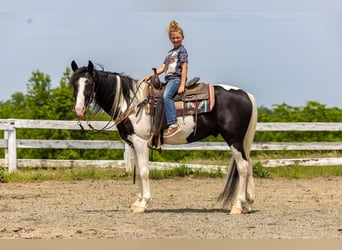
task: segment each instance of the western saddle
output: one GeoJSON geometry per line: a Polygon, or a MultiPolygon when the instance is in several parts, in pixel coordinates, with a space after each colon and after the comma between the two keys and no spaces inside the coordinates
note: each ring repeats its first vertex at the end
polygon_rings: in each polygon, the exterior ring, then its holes
{"type": "MultiPolygon", "coordinates": [[[[199,77],[195,77],[186,83],[184,94],[177,94],[174,99],[177,115],[176,117],[188,115],[195,115],[195,125],[197,122],[197,114],[205,112],[209,112],[212,110],[214,103],[214,95],[213,86],[205,83],[197,83],[200,79],[199,77]]],[[[150,82],[145,90],[145,95],[148,100],[146,107],[146,112],[152,116],[152,126],[150,138],[148,142],[148,147],[161,153],[161,146],[163,143],[163,132],[166,127],[166,123],[163,100],[163,95],[165,88],[165,83],[162,83],[156,73],[156,69],[153,67],[154,75],[151,77],[150,82]]],[[[194,132],[196,134],[196,128],[194,132]]]]}

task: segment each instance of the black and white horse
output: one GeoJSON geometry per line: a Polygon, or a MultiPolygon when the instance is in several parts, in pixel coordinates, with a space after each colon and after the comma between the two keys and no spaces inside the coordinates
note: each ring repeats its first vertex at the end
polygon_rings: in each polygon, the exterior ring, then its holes
{"type": "MultiPolygon", "coordinates": [[[[178,118],[181,131],[171,138],[164,138],[164,144],[182,144],[194,142],[211,135],[221,134],[231,149],[232,157],[223,190],[219,197],[225,206],[232,203],[231,214],[247,213],[251,211],[251,205],[254,200],[254,183],[252,169],[252,162],[250,158],[250,151],[255,132],[257,119],[257,109],[254,97],[250,94],[238,88],[225,85],[214,85],[215,99],[215,104],[211,112],[198,114],[196,118],[192,115],[178,118]]],[[[132,212],[144,212],[151,197],[149,178],[149,149],[147,145],[151,130],[151,116],[144,111],[139,109],[145,101],[144,90],[148,83],[135,80],[123,74],[95,70],[93,64],[90,60],[88,66],[78,67],[74,60],[71,64],[73,72],[70,83],[74,91],[76,117],[83,119],[88,106],[92,102],[98,105],[116,121],[120,118],[116,125],[119,133],[123,140],[131,143],[138,175],[139,175],[139,192],[137,200],[131,206],[132,212]]]]}

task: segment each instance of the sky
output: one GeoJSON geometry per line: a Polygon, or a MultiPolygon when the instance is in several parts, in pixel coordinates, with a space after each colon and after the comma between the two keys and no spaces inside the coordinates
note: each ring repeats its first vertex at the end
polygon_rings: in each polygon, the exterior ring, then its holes
{"type": "Polygon", "coordinates": [[[173,18],[183,27],[185,35],[184,43],[189,55],[189,69],[188,78],[199,76],[202,82],[237,86],[251,93],[256,97],[257,105],[271,108],[273,105],[285,103],[294,106],[304,106],[309,101],[317,101],[329,107],[342,107],[342,0],[241,0],[237,1],[225,0],[175,0],[171,1],[155,0],[127,0],[123,1],[103,0],[52,0],[0,0],[0,101],[8,100],[16,92],[26,93],[28,81],[33,71],[38,70],[50,76],[52,87],[57,87],[66,69],[74,59],[80,67],[87,64],[89,60],[108,71],[124,73],[136,79],[141,79],[150,72],[152,67],[158,67],[162,64],[167,52],[172,46],[168,38],[167,29],[169,23],[173,18]]]}

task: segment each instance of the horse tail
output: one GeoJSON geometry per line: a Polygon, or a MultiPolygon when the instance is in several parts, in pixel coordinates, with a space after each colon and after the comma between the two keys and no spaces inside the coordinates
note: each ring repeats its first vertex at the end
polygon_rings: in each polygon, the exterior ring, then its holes
{"type": "Polygon", "coordinates": [[[125,150],[124,151],[124,160],[126,168],[126,172],[129,172],[134,168],[135,164],[135,152],[132,146],[131,147],[128,143],[124,143],[125,150]]]}
{"type": "Polygon", "coordinates": [[[256,102],[254,96],[248,93],[249,98],[252,104],[252,112],[248,128],[245,135],[243,143],[245,153],[247,160],[250,160],[250,154],[251,148],[254,140],[255,130],[256,132],[257,119],[258,115],[256,102]]]}
{"type": "MultiPolygon", "coordinates": [[[[237,166],[236,162],[232,156],[228,170],[224,187],[222,192],[219,196],[217,201],[222,202],[223,207],[227,207],[230,203],[231,204],[235,196],[235,192],[237,188],[238,182],[238,173],[237,166]]],[[[250,158],[250,153],[253,142],[256,129],[257,119],[257,108],[254,96],[248,93],[248,95],[252,105],[252,111],[247,131],[246,131],[243,142],[243,145],[247,161],[251,161],[250,158]]]]}

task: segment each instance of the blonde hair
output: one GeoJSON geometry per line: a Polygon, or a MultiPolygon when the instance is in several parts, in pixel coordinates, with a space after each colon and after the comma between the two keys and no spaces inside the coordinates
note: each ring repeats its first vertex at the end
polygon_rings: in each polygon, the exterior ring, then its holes
{"type": "Polygon", "coordinates": [[[168,33],[169,37],[171,37],[171,33],[174,32],[179,32],[184,38],[184,35],[183,30],[175,20],[172,20],[169,25],[168,29],[168,33]]]}

